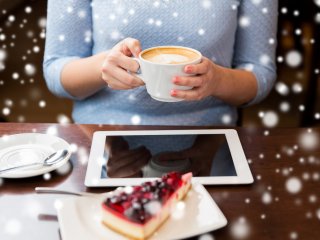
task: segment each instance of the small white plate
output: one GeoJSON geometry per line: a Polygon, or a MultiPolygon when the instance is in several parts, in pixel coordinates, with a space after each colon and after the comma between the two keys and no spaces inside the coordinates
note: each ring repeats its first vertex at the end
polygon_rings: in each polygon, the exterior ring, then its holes
{"type": "MultiPolygon", "coordinates": [[[[35,162],[41,162],[47,157],[51,154],[58,150],[65,149],[69,150],[70,148],[69,144],[64,140],[55,136],[50,135],[46,134],[34,133],[21,133],[23,134],[18,134],[0,137],[0,169],[3,169],[35,162]]],[[[66,157],[57,163],[50,166],[41,166],[41,165],[33,167],[19,169],[1,174],[0,175],[1,178],[22,178],[35,176],[44,174],[60,167],[66,163],[70,157],[71,153],[70,150],[66,157]]]]}
{"type": "MultiPolygon", "coordinates": [[[[199,183],[195,183],[183,202],[177,204],[169,219],[156,231],[154,235],[148,239],[153,240],[180,239],[206,233],[221,228],[227,224],[227,220],[212,198],[203,186],[199,183]]],[[[59,199],[56,203],[60,228],[63,240],[83,240],[92,239],[101,240],[105,239],[120,240],[128,239],[121,235],[115,232],[104,225],[101,220],[101,203],[106,195],[98,195],[98,197],[75,197],[59,199]]]]}

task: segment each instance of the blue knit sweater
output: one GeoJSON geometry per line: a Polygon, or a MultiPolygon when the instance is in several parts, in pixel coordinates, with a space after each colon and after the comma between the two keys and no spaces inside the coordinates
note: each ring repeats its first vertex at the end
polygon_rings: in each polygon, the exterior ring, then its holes
{"type": "Polygon", "coordinates": [[[117,124],[171,125],[209,125],[232,124],[236,122],[236,108],[212,97],[208,97],[200,101],[169,103],[160,102],[152,99],[147,93],[145,87],[141,87],[130,90],[113,90],[106,87],[91,96],[84,99],[78,99],[71,96],[63,87],[60,80],[61,72],[65,64],[75,59],[86,57],[111,49],[116,43],[127,37],[131,37],[140,40],[143,49],[159,45],[178,45],[191,47],[196,49],[219,65],[230,68],[247,69],[253,72],[258,82],[258,94],[249,104],[254,104],[265,98],[273,86],[276,75],[275,66],[275,47],[278,0],[147,0],[48,0],[47,31],[44,64],[44,72],[46,81],[49,88],[54,94],[74,100],[73,117],[76,123],[117,124]]]}

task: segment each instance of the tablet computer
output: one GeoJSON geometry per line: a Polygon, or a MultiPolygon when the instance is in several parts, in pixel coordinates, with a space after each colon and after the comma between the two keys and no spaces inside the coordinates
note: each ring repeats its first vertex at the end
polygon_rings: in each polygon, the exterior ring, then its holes
{"type": "Polygon", "coordinates": [[[207,185],[246,184],[253,183],[253,178],[238,135],[235,129],[202,129],[200,130],[152,130],[130,131],[98,131],[94,133],[88,164],[85,181],[86,187],[120,186],[141,184],[144,181],[148,181],[158,177],[167,172],[177,171],[182,173],[187,172],[192,172],[194,177],[192,180],[207,185]]]}

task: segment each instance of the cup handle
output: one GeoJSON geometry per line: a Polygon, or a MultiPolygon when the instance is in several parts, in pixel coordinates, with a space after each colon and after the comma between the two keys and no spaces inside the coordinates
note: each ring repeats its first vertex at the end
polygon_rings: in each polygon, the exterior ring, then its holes
{"type": "Polygon", "coordinates": [[[132,73],[132,72],[130,73],[138,77],[142,80],[143,80],[144,83],[146,83],[146,81],[144,77],[143,76],[142,71],[141,73],[141,68],[140,59],[138,58],[133,58],[133,60],[134,60],[138,63],[139,67],[140,68],[136,71],[138,72],[132,73]]]}

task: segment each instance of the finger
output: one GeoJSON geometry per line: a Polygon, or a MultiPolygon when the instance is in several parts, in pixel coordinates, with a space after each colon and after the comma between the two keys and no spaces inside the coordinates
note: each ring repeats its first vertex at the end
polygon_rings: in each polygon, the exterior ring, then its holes
{"type": "Polygon", "coordinates": [[[124,40],[124,48],[125,48],[129,49],[133,56],[138,57],[139,53],[140,54],[142,47],[141,49],[141,45],[140,42],[136,39],[130,38],[128,38],[124,40]]]}
{"type": "MultiPolygon", "coordinates": [[[[132,160],[123,165],[124,162],[121,163],[121,166],[107,166],[107,170],[108,176],[115,177],[122,177],[131,176],[135,174],[140,171],[142,167],[146,165],[149,161],[150,157],[150,155],[146,153],[142,153],[142,155],[137,155],[132,158],[129,158],[132,160]]],[[[117,158],[117,162],[121,162],[121,160],[117,158]]]]}
{"type": "Polygon", "coordinates": [[[132,89],[133,87],[127,84],[123,83],[116,79],[106,74],[102,74],[102,79],[107,83],[108,87],[115,90],[119,90],[132,89]]]}
{"type": "Polygon", "coordinates": [[[150,159],[151,155],[150,153],[145,147],[141,146],[141,147],[131,150],[123,152],[118,154],[116,158],[116,161],[110,161],[110,164],[108,160],[108,162],[107,166],[116,169],[120,168],[129,164],[136,161],[139,161],[139,158],[143,158],[143,157],[147,158],[148,156],[150,159]]]}
{"type": "Polygon", "coordinates": [[[119,136],[107,136],[106,139],[106,146],[105,146],[107,151],[111,157],[115,154],[120,153],[120,152],[129,150],[129,146],[127,142],[125,141],[123,137],[119,136]]]}
{"type": "Polygon", "coordinates": [[[112,70],[113,71],[109,73],[113,79],[115,79],[124,84],[128,86],[130,86],[130,88],[135,87],[137,87],[143,85],[144,83],[142,80],[137,77],[133,75],[128,73],[128,72],[121,68],[115,68],[112,70]]]}
{"type": "Polygon", "coordinates": [[[148,164],[149,159],[147,158],[140,158],[140,159],[129,164],[128,165],[116,170],[115,174],[121,177],[126,177],[134,175],[140,172],[143,167],[148,164]]]}
{"type": "Polygon", "coordinates": [[[202,62],[198,64],[188,65],[184,68],[185,73],[190,74],[204,74],[208,72],[210,65],[210,60],[206,59],[208,58],[203,58],[202,62]]]}
{"type": "Polygon", "coordinates": [[[132,58],[128,57],[124,55],[122,55],[118,58],[118,62],[119,66],[126,70],[130,71],[131,72],[137,72],[140,67],[137,61],[132,58]]]}
{"type": "Polygon", "coordinates": [[[178,76],[173,78],[172,82],[176,85],[183,86],[198,87],[202,85],[204,81],[203,79],[204,79],[203,75],[199,75],[201,76],[186,77],[182,77],[178,76]]]}
{"type": "Polygon", "coordinates": [[[193,88],[195,89],[187,90],[177,90],[175,89],[171,90],[171,96],[174,97],[182,99],[189,101],[201,100],[204,97],[202,93],[201,88],[193,88]]]}
{"type": "Polygon", "coordinates": [[[118,51],[112,50],[114,51],[111,51],[103,63],[102,67],[102,71],[104,72],[111,73],[115,67],[119,66],[124,69],[132,72],[136,72],[139,68],[140,67],[138,62],[132,58],[118,51]]]}

